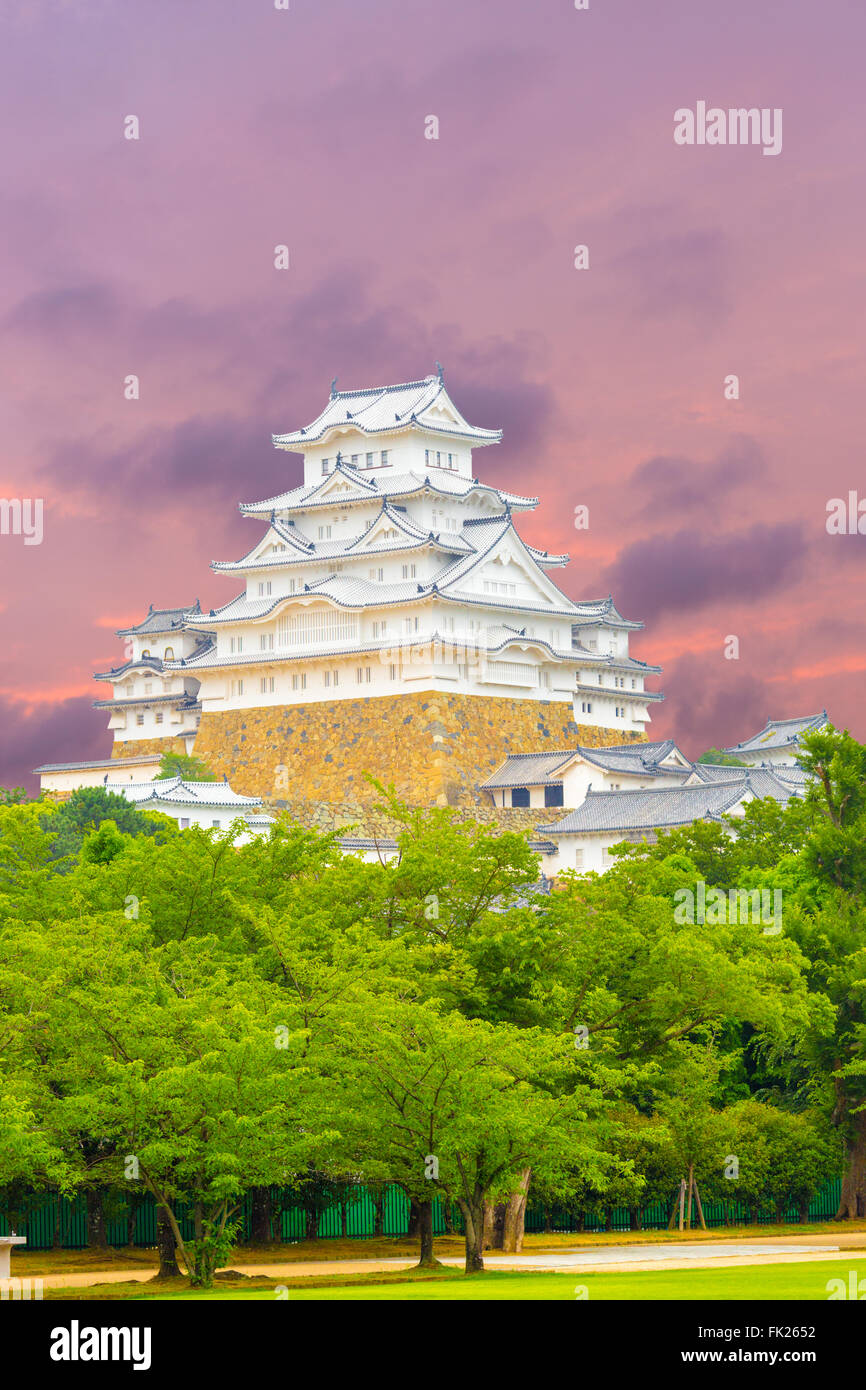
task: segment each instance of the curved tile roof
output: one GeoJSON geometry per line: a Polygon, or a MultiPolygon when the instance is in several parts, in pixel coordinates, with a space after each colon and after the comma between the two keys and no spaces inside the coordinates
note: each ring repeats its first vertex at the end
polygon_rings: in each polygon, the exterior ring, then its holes
{"type": "Polygon", "coordinates": [[[454,407],[440,376],[434,375],[417,381],[387,386],[332,392],[326,407],[310,425],[302,429],[272,436],[275,446],[281,448],[305,447],[324,439],[331,430],[352,427],[366,435],[394,433],[398,429],[412,426],[465,438],[479,445],[499,442],[503,431],[472,427],[454,407]]]}
{"type": "Polygon", "coordinates": [[[788,748],[797,744],[802,734],[821,728],[829,722],[827,713],[824,709],[819,715],[781,720],[768,720],[764,728],[756,734],[736,745],[721,751],[735,756],[741,752],[759,752],[764,750],[788,748]]]}

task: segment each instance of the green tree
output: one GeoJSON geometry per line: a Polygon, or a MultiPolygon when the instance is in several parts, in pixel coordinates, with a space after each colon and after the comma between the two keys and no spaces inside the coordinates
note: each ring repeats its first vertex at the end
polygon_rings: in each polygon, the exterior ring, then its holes
{"type": "Polygon", "coordinates": [[[160,762],[158,775],[159,779],[180,777],[189,781],[215,781],[217,777],[204,761],[194,756],[172,751],[163,752],[160,762]]]}

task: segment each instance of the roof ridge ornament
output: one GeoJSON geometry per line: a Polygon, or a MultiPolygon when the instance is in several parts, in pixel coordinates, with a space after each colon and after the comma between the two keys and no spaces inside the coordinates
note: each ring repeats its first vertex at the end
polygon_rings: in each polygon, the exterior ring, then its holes
{"type": "Polygon", "coordinates": [[[333,400],[337,397],[337,390],[336,390],[338,378],[336,376],[331,380],[330,391],[330,399],[333,400]]]}
{"type": "Polygon", "coordinates": [[[444,384],[444,370],[441,363],[437,360],[435,364],[438,380],[440,384],[444,384]]]}

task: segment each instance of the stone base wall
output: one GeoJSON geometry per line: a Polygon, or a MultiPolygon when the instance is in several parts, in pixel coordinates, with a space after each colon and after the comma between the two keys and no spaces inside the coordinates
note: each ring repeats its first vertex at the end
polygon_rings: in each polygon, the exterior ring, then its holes
{"type": "Polygon", "coordinates": [[[123,741],[115,741],[112,748],[111,758],[122,758],[133,757],[144,754],[175,752],[182,754],[186,753],[186,744],[184,738],[174,735],[123,741]]]}
{"type": "MultiPolygon", "coordinates": [[[[364,778],[365,773],[394,786],[398,796],[413,805],[447,805],[493,812],[488,796],[477,788],[511,752],[553,751],[580,743],[592,746],[628,741],[645,741],[645,737],[574,723],[571,704],[468,695],[418,692],[385,697],[203,713],[193,752],[220,778],[225,773],[236,792],[263,797],[274,809],[285,805],[299,822],[330,828],[362,823],[371,834],[368,812],[380,798],[364,778]]],[[[555,817],[542,811],[523,811],[533,825],[555,817]]],[[[500,809],[494,823],[502,823],[500,809]]]]}
{"type": "MultiPolygon", "coordinates": [[[[386,838],[395,836],[400,828],[386,812],[378,806],[344,802],[338,804],[303,802],[288,803],[277,800],[266,801],[264,809],[270,814],[275,815],[286,809],[292,821],[298,820],[308,827],[320,830],[348,832],[363,838],[386,838]]],[[[527,834],[534,839],[543,838],[543,826],[560,819],[567,813],[563,808],[519,808],[472,805],[457,808],[457,818],[475,821],[487,827],[527,834]]]]}

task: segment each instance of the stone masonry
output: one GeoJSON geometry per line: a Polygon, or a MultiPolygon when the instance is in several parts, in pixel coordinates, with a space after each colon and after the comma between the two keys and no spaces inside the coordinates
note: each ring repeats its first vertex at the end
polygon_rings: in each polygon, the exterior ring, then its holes
{"type": "MultiPolygon", "coordinates": [[[[614,730],[575,724],[570,703],[429,692],[402,695],[203,714],[193,752],[219,776],[225,774],[237,793],[260,796],[274,809],[284,806],[303,824],[330,828],[356,824],[360,833],[387,833],[384,823],[376,828],[378,793],[364,778],[365,772],[394,787],[398,796],[412,805],[452,806],[471,813],[495,810],[477,787],[511,752],[532,752],[642,740],[640,735],[624,735],[614,730]]],[[[523,813],[535,824],[558,817],[532,811],[523,813]]],[[[488,818],[504,825],[512,819],[499,810],[488,818]]]]}

